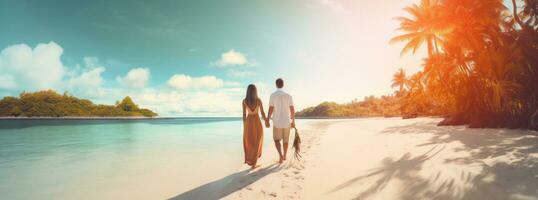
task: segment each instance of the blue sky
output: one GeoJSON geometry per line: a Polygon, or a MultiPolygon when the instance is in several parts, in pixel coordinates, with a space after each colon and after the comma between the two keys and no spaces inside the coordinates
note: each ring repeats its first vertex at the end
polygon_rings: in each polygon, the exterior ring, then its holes
{"type": "Polygon", "coordinates": [[[240,111],[240,103],[248,83],[256,83],[264,101],[273,90],[274,78],[283,77],[286,83],[286,88],[293,96],[299,109],[325,101],[345,102],[371,95],[391,94],[390,79],[397,68],[402,67],[411,72],[419,69],[423,50],[414,56],[400,56],[401,45],[388,45],[390,38],[398,34],[395,30],[399,24],[392,18],[406,14],[401,9],[415,1],[409,0],[397,1],[383,0],[377,1],[285,0],[267,1],[256,0],[242,1],[234,0],[212,1],[204,0],[186,1],[9,1],[1,0],[0,8],[0,96],[17,95],[23,91],[33,91],[50,88],[61,92],[66,91],[99,103],[111,104],[129,94],[141,106],[153,109],[165,116],[224,116],[237,115],[240,111]]]}

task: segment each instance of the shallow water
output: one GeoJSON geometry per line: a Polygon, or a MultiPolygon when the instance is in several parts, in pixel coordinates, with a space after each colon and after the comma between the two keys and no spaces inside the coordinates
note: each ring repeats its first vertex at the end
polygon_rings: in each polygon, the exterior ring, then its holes
{"type": "MultiPolygon", "coordinates": [[[[242,137],[242,125],[239,118],[177,118],[175,119],[138,120],[0,120],[0,199],[115,199],[119,198],[154,199],[171,197],[196,186],[237,171],[242,165],[243,160],[242,137]]],[[[272,147],[270,130],[266,128],[264,148],[272,147]]]]}

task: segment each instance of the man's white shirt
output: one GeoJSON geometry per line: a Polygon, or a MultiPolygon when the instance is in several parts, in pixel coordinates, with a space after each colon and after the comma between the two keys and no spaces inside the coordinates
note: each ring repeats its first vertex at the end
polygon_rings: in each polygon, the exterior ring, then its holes
{"type": "Polygon", "coordinates": [[[273,115],[272,119],[273,121],[273,127],[278,128],[290,128],[291,124],[290,113],[290,106],[293,106],[293,101],[292,96],[288,94],[281,89],[276,89],[278,90],[271,94],[269,102],[269,105],[273,107],[273,115]]]}

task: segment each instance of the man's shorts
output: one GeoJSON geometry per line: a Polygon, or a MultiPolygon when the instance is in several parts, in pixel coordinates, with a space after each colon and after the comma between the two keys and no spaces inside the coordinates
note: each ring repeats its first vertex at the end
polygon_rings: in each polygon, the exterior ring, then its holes
{"type": "Polygon", "coordinates": [[[283,140],[283,143],[288,143],[289,140],[290,128],[277,128],[273,127],[273,139],[276,140],[283,140]]]}

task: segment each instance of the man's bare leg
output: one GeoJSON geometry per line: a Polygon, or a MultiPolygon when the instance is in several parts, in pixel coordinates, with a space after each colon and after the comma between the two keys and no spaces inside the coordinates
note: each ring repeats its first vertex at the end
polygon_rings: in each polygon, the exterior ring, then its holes
{"type": "Polygon", "coordinates": [[[279,163],[282,163],[283,161],[283,159],[281,147],[280,140],[274,140],[275,144],[276,147],[279,154],[279,163]]]}
{"type": "Polygon", "coordinates": [[[283,160],[286,160],[287,158],[288,143],[283,143],[284,152],[283,156],[283,160]]]}

